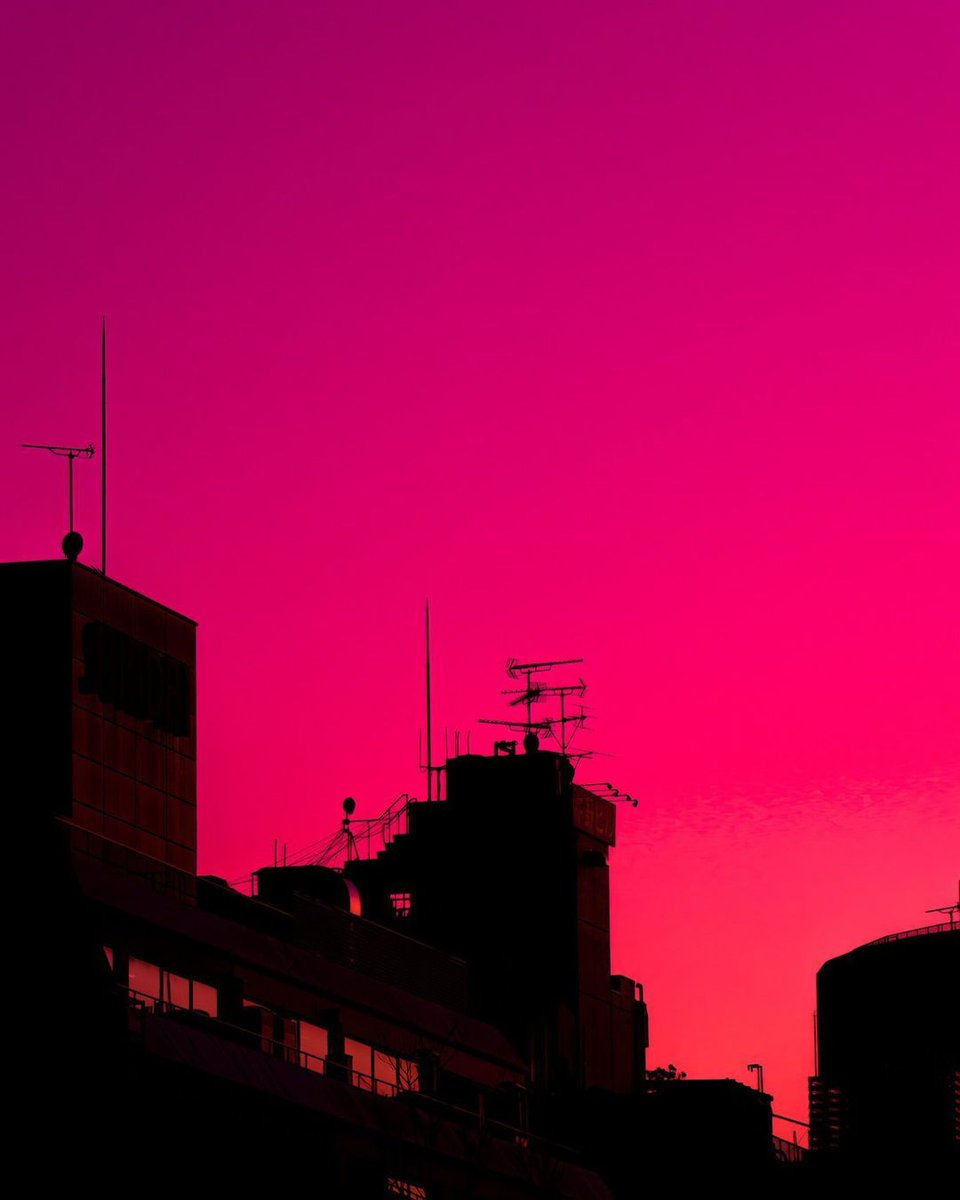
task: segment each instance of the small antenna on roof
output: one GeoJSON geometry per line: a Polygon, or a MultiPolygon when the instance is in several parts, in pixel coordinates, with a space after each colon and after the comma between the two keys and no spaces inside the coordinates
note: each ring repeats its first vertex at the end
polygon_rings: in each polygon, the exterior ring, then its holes
{"type": "Polygon", "coordinates": [[[82,536],[74,530],[73,462],[77,458],[92,458],[95,452],[92,442],[83,448],[45,444],[25,444],[23,448],[43,449],[58,457],[67,457],[69,466],[68,473],[68,502],[69,530],[62,543],[63,552],[69,560],[76,561],[83,546],[82,536]]]}
{"type": "MultiPolygon", "coordinates": [[[[515,679],[521,674],[526,675],[526,687],[521,690],[517,700],[511,702],[512,705],[525,704],[527,711],[527,722],[532,728],[532,706],[546,690],[532,680],[534,674],[547,672],[555,667],[583,663],[582,657],[575,659],[520,663],[515,659],[508,660],[506,669],[509,676],[515,679]]],[[[581,696],[587,686],[581,682],[581,696]]]]}
{"type": "Polygon", "coordinates": [[[524,740],[525,749],[536,749],[534,729],[543,728],[557,737],[563,755],[567,755],[570,739],[566,731],[567,724],[572,723],[575,731],[583,727],[585,719],[582,707],[579,716],[567,716],[565,708],[566,696],[583,696],[587,686],[582,679],[572,685],[543,685],[533,680],[533,675],[551,671],[555,667],[583,663],[583,658],[522,663],[513,658],[509,660],[506,668],[509,676],[515,680],[521,675],[526,676],[526,686],[519,689],[509,689],[502,694],[516,696],[510,703],[511,707],[525,705],[527,714],[527,735],[524,740]],[[544,722],[533,722],[532,705],[547,695],[560,696],[561,716],[544,722]],[[552,730],[556,724],[561,728],[559,738],[552,730]]]}
{"type": "Polygon", "coordinates": [[[960,919],[960,881],[958,881],[958,898],[956,902],[948,906],[939,907],[926,910],[927,913],[938,913],[947,915],[952,929],[960,919]]]}

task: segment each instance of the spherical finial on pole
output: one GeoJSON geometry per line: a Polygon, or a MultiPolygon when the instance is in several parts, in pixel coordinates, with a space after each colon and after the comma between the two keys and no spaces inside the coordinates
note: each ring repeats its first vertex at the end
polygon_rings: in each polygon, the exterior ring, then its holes
{"type": "Polygon", "coordinates": [[[76,561],[83,548],[83,538],[77,531],[72,530],[64,536],[62,543],[63,552],[66,558],[72,562],[76,561]]]}

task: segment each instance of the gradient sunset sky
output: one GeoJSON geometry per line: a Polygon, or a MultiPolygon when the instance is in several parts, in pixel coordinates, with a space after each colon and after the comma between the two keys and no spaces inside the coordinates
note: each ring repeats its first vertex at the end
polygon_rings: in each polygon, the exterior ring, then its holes
{"type": "MultiPolygon", "coordinates": [[[[111,397],[110,574],[198,620],[201,869],[234,878],[271,859],[274,837],[295,849],[334,830],[346,794],[370,817],[401,792],[426,793],[418,765],[425,597],[433,606],[435,720],[488,752],[493,738],[475,719],[502,715],[505,659],[584,656],[592,727],[579,743],[606,755],[580,765],[579,780],[610,780],[642,801],[621,811],[613,867],[614,969],[643,981],[651,1013],[651,1063],[751,1081],[745,1064],[760,1061],[777,1110],[805,1118],[815,971],[825,959],[884,933],[930,922],[924,911],[955,898],[960,849],[960,7],[955,2],[454,3],[5,4],[0,15],[3,183],[0,193],[2,400],[0,558],[56,558],[66,522],[66,470],[20,442],[99,442],[99,320],[108,316],[111,397]]],[[[78,525],[99,564],[98,462],[77,465],[78,525]]]]}

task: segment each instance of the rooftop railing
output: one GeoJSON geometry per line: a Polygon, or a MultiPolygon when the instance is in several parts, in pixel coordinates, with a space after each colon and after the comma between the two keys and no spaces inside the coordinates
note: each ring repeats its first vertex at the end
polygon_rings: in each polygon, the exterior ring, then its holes
{"type": "Polygon", "coordinates": [[[482,1092],[477,1110],[467,1109],[420,1090],[418,1077],[416,1087],[394,1084],[357,1070],[336,1056],[318,1056],[258,1031],[223,1020],[197,1009],[190,1009],[119,984],[134,1016],[156,1015],[167,1016],[191,1026],[218,1034],[230,1041],[343,1083],[348,1083],[372,1095],[414,1102],[436,1112],[438,1116],[464,1123],[505,1138],[521,1148],[535,1147],[552,1156],[573,1157],[577,1153],[571,1148],[532,1134],[528,1130],[488,1116],[482,1092]]]}
{"type": "Polygon", "coordinates": [[[946,932],[953,930],[960,930],[960,924],[950,921],[899,932],[881,937],[865,944],[871,946],[892,942],[925,935],[946,932]]]}
{"type": "Polygon", "coordinates": [[[419,1085],[406,1087],[373,1076],[346,1065],[343,1060],[333,1056],[320,1056],[250,1028],[232,1023],[199,1009],[185,1007],[121,985],[121,990],[126,993],[130,1007],[136,1012],[170,1016],[201,1028],[210,1028],[225,1035],[230,1040],[314,1072],[347,1082],[362,1090],[383,1096],[394,1097],[405,1091],[418,1092],[419,1085]]]}

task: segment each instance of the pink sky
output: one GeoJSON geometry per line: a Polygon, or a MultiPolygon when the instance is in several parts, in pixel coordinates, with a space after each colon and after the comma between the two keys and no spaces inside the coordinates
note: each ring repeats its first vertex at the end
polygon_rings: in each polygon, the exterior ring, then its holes
{"type": "MultiPolygon", "coordinates": [[[[436,718],[486,748],[476,717],[499,715],[505,658],[583,656],[595,721],[583,744],[612,755],[581,766],[579,779],[610,779],[643,801],[622,811],[614,869],[615,968],[646,983],[655,1063],[748,1080],[746,1062],[761,1061],[778,1110],[805,1117],[815,970],[827,957],[924,917],[955,894],[960,845],[960,498],[960,221],[960,10],[954,3],[420,4],[7,4],[0,15],[2,134],[0,341],[4,368],[0,558],[55,557],[66,525],[64,471],[21,441],[98,442],[99,318],[108,314],[112,419],[110,574],[199,620],[200,868],[234,877],[269,859],[275,836],[295,848],[331,831],[347,793],[371,816],[401,791],[418,792],[423,598],[434,608],[436,718]]],[[[78,525],[98,563],[98,464],[78,464],[78,525]]]]}

